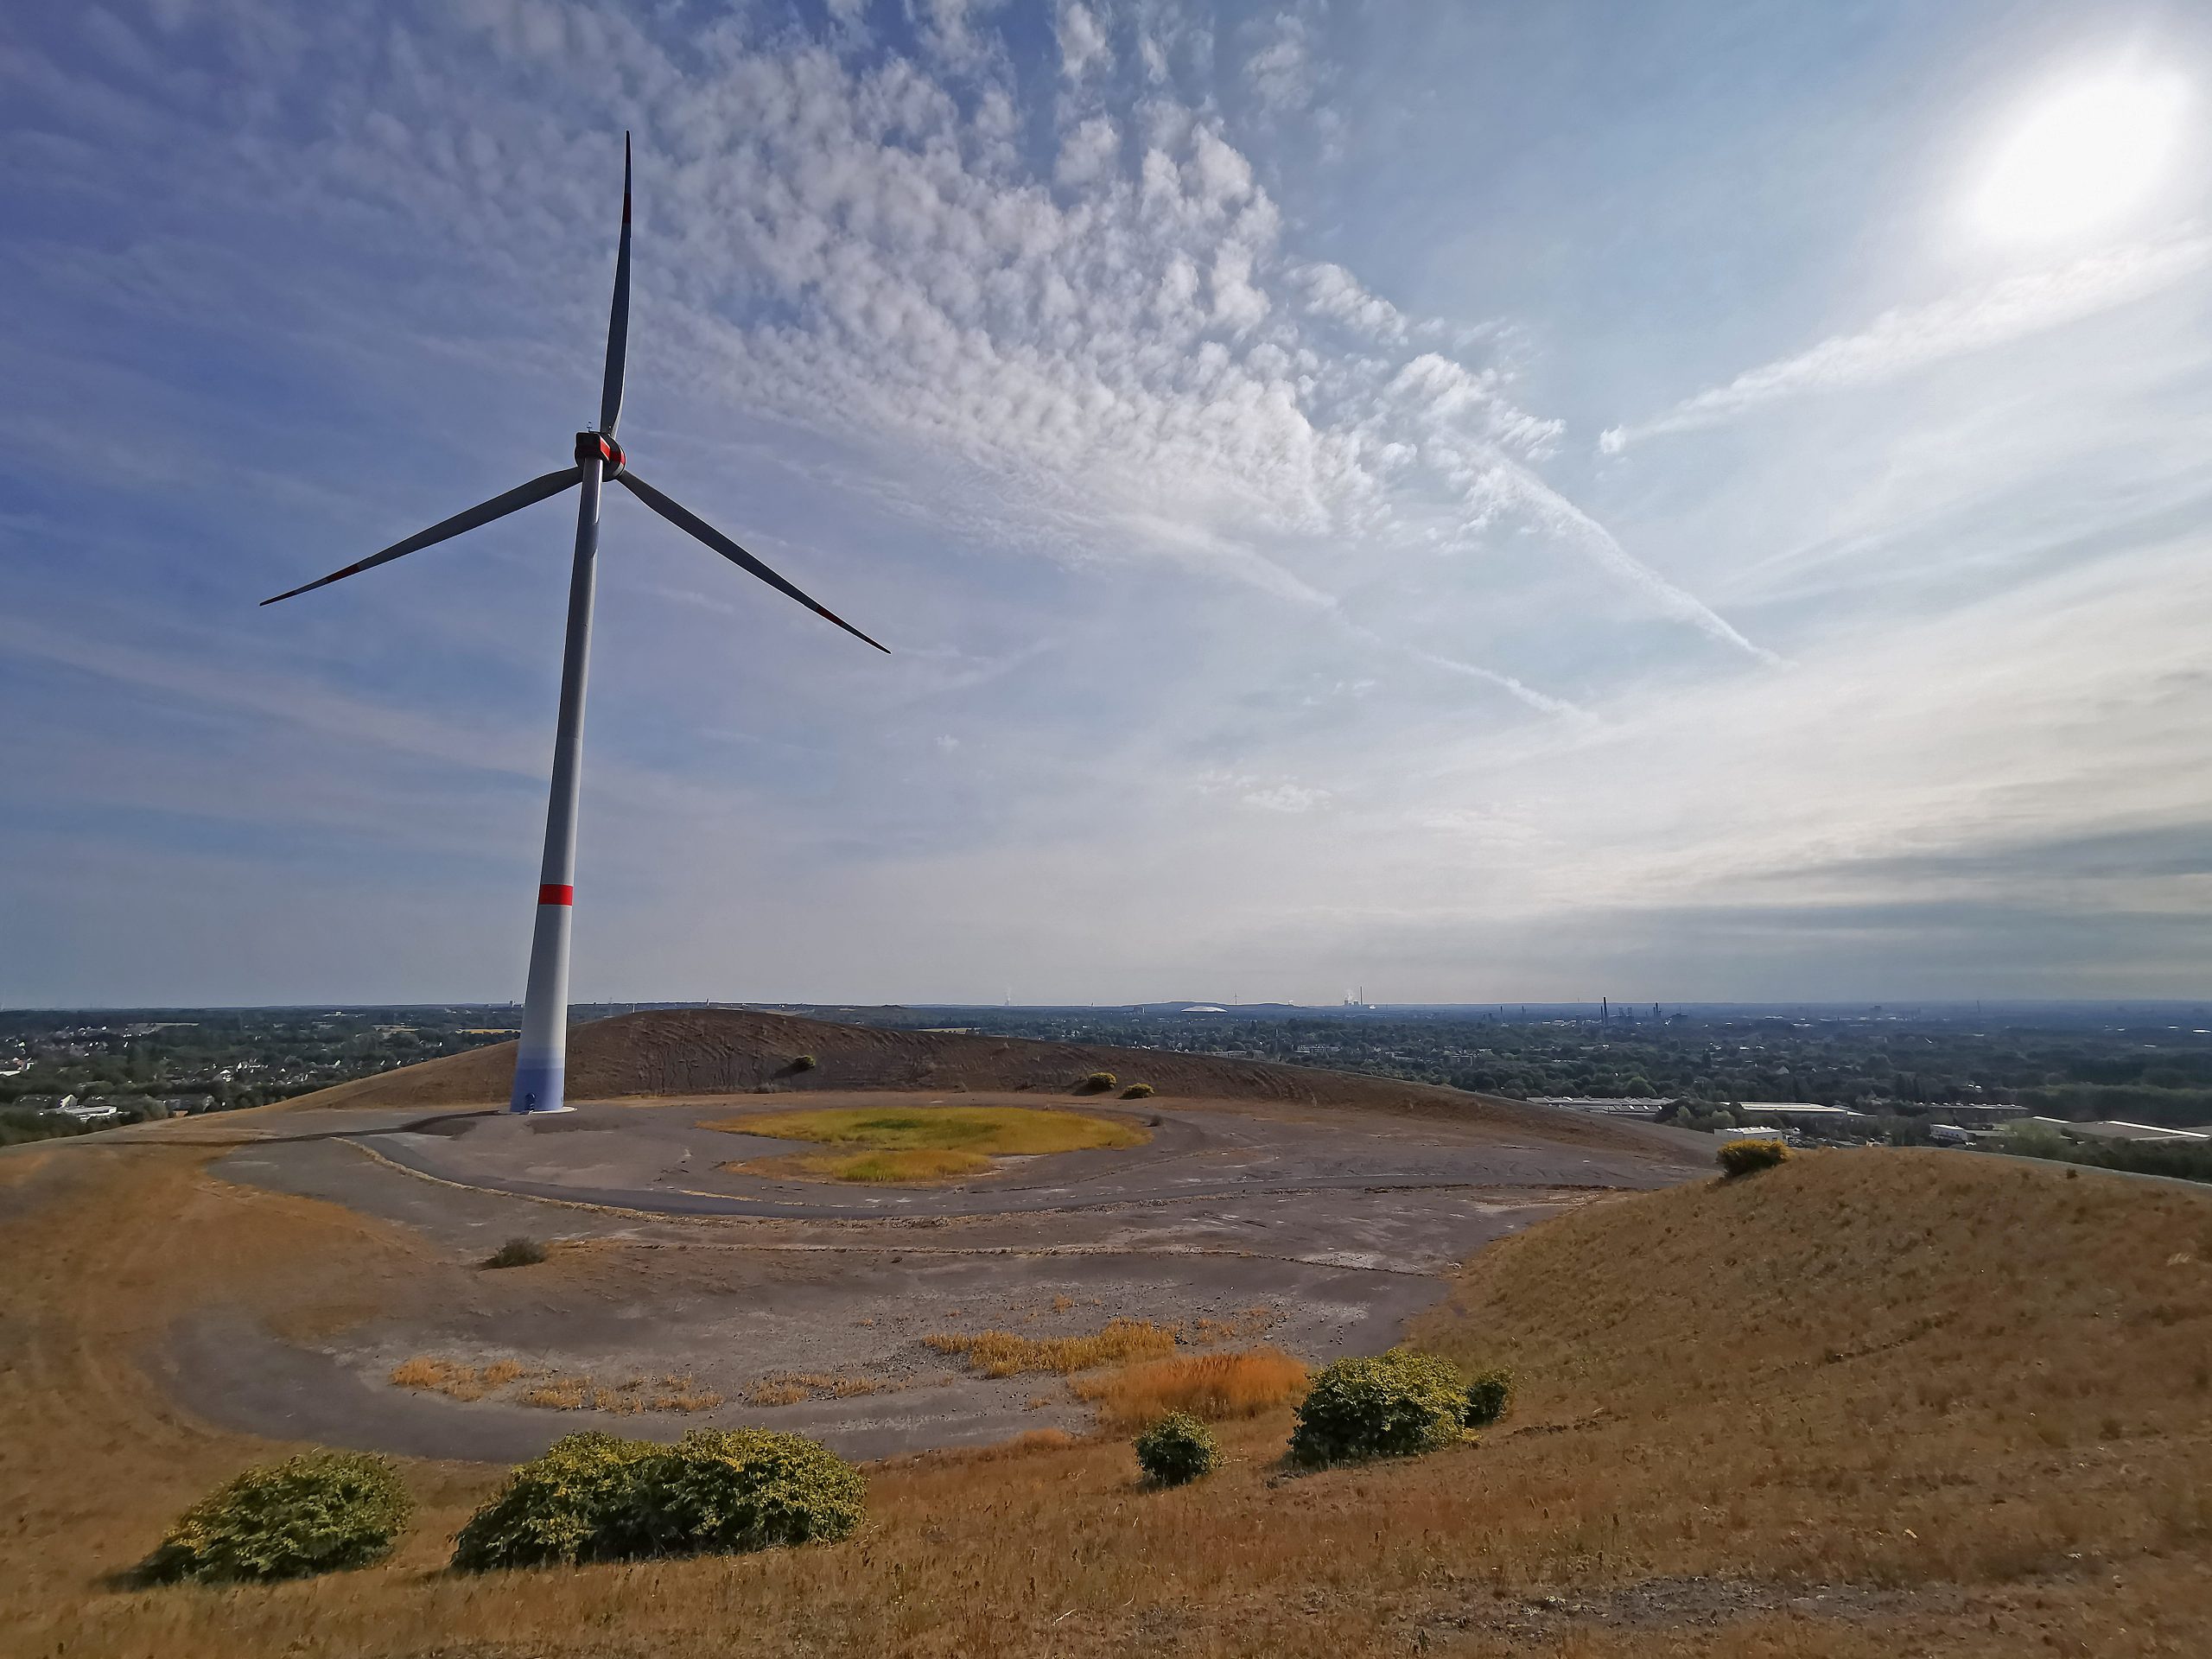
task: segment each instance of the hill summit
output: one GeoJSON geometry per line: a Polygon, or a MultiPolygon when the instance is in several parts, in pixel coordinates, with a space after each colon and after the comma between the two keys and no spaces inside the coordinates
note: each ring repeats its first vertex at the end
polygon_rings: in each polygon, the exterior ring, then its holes
{"type": "MultiPolygon", "coordinates": [[[[568,1093],[572,1101],[791,1091],[1026,1091],[1063,1096],[1077,1093],[1092,1073],[1110,1072],[1121,1085],[1144,1082],[1161,1098],[1255,1101],[1384,1111],[1590,1145],[1649,1147],[1654,1131],[1522,1103],[1433,1085],[1260,1061],[925,1030],[888,1030],[741,1009],[643,1010],[574,1027],[568,1054],[568,1093]]],[[[506,1100],[516,1046],[510,1041],[417,1064],[301,1097],[294,1108],[404,1108],[471,1105],[506,1100]]]]}

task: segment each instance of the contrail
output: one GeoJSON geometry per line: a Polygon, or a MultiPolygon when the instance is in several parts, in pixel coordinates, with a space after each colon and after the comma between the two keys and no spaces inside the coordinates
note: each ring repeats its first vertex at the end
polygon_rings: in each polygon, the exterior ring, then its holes
{"type": "Polygon", "coordinates": [[[1430,668],[1481,681],[1542,714],[1586,720],[1592,718],[1580,706],[1537,690],[1511,676],[1387,638],[1350,616],[1338,598],[1316,587],[1251,546],[1199,528],[1141,514],[1131,514],[1127,520],[1157,540],[1202,555],[1212,569],[1281,600],[1327,616],[1345,632],[1370,647],[1407,657],[1430,668]]]}
{"type": "Polygon", "coordinates": [[[1644,423],[1608,429],[1599,439],[1599,452],[1612,455],[1647,438],[1719,425],[1767,403],[1806,394],[1881,384],[1937,362],[1999,346],[2144,299],[2200,271],[2212,261],[2212,238],[2199,235],[2101,252],[2056,269],[2031,271],[1918,306],[1886,310],[1857,334],[1833,336],[1793,356],[1745,371],[1724,385],[1698,393],[1644,423]]]}
{"type": "Polygon", "coordinates": [[[1506,493],[1550,532],[1582,547],[1602,566],[1623,577],[1668,613],[1769,665],[1780,665],[1784,660],[1773,652],[1753,642],[1695,596],[1672,583],[1631,555],[1607,530],[1572,502],[1521,467],[1509,465],[1501,469],[1506,493]]]}

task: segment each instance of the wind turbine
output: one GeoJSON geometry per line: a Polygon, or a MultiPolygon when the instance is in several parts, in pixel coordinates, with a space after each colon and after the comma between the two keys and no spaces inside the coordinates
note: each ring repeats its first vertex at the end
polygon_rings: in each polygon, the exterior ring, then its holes
{"type": "Polygon", "coordinates": [[[573,464],[526,482],[318,580],[260,602],[265,606],[318,588],[461,534],[581,485],[544,846],[523,1018],[509,1110],[518,1113],[563,1111],[567,1008],[582,725],[593,612],[602,481],[612,479],[669,521],[758,578],[880,652],[887,649],[818,603],[697,516],[634,474],[615,436],[622,404],[630,289],[632,209],[630,137],[626,134],[623,204],[598,427],[576,435],[573,464]]]}

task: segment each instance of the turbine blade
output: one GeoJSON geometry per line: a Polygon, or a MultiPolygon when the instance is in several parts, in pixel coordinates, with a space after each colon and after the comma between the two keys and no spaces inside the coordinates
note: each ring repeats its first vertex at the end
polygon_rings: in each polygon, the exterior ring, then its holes
{"type": "Polygon", "coordinates": [[[259,602],[264,607],[329,584],[461,534],[565,490],[581,481],[581,469],[573,466],[537,478],[435,524],[359,562],[307,584],[259,602]]]}
{"type": "Polygon", "coordinates": [[[639,479],[625,467],[614,478],[652,510],[750,573],[830,622],[887,655],[889,649],[827,609],[690,511],[639,479]]]}
{"type": "Polygon", "coordinates": [[[625,186],[617,263],[608,331],[599,430],[609,437],[615,434],[621,410],[623,393],[630,293],[632,207],[630,135],[625,132],[625,186]]]}

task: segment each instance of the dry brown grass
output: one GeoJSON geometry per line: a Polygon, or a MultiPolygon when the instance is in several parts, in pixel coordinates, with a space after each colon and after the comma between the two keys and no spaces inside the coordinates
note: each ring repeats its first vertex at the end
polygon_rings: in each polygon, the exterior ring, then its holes
{"type": "Polygon", "coordinates": [[[1161,1357],[1174,1351],[1175,1331],[1147,1321],[1116,1318],[1096,1333],[1081,1336],[1030,1338],[997,1330],[969,1335],[938,1333],[924,1338],[925,1344],[938,1352],[963,1357],[972,1370],[989,1377],[1002,1377],[1027,1373],[1069,1374],[1107,1365],[1161,1357]]]}
{"type": "Polygon", "coordinates": [[[1071,1384],[1077,1397],[1097,1406],[1100,1427],[1116,1432],[1142,1428],[1171,1413],[1181,1412],[1214,1422],[1255,1417],[1302,1400],[1310,1381],[1306,1365],[1277,1348],[1263,1347],[1244,1351],[1180,1355],[1131,1366],[1071,1384]]]}
{"type": "Polygon", "coordinates": [[[876,1394],[891,1386],[881,1379],[847,1373],[777,1373],[757,1381],[746,1393],[747,1402],[756,1406],[774,1407],[801,1403],[815,1398],[848,1398],[876,1394]]]}
{"type": "Polygon", "coordinates": [[[691,1375],[665,1375],[647,1401],[648,1408],[657,1411],[686,1414],[709,1410],[723,1403],[724,1395],[711,1389],[701,1387],[691,1375]]]}
{"type": "Polygon", "coordinates": [[[617,1415],[638,1414],[646,1410],[646,1399],[641,1391],[644,1386],[642,1379],[634,1379],[615,1385],[595,1385],[591,1391],[591,1406],[594,1410],[617,1415]]]}
{"type": "Polygon", "coordinates": [[[1481,1444],[1418,1460],[1285,1479],[1276,1469],[1287,1412],[1224,1425],[1224,1468],[1192,1489],[1141,1493],[1126,1444],[1065,1441],[906,1459],[871,1470],[868,1529],[849,1544],[752,1556],[464,1578],[441,1573],[452,1532],[504,1472],[486,1466],[405,1463],[422,1512],[389,1565],[307,1583],[220,1591],[116,1591],[101,1579],[138,1558],[185,1503],[280,1446],[208,1428],[169,1407],[133,1358],[197,1298],[216,1294],[265,1319],[340,1294],[474,1294],[399,1232],[320,1204],[212,1181],[181,1149],[57,1160],[0,1222],[0,1252],[39,1267],[0,1283],[0,1514],[10,1517],[0,1590],[0,1653],[69,1657],[489,1659],[708,1659],[742,1636],[747,1652],[977,1659],[1185,1652],[1229,1659],[1372,1659],[1414,1652],[1579,1659],[2017,1659],[2032,1654],[2180,1659],[2212,1649],[2211,1206],[2208,1195],[1956,1154],[1877,1151],[1808,1156],[1748,1183],[1713,1183],[1594,1205],[1484,1252],[1423,1334],[1466,1360],[1516,1368],[1516,1414],[1481,1444]]]}
{"type": "MultiPolygon", "coordinates": [[[[518,1382],[531,1384],[512,1397],[518,1403],[543,1409],[577,1410],[588,1408],[624,1416],[644,1412],[695,1413],[722,1404],[721,1394],[702,1388],[690,1374],[664,1376],[654,1383],[641,1376],[608,1383],[587,1374],[549,1374],[506,1357],[477,1366],[433,1356],[417,1356],[402,1362],[390,1371],[388,1380],[397,1387],[435,1392],[467,1402],[496,1395],[518,1382]]],[[[754,1403],[789,1403],[780,1399],[754,1403]]]]}
{"type": "Polygon", "coordinates": [[[1176,1326],[1178,1338],[1192,1345],[1207,1346],[1228,1341],[1239,1341],[1263,1333],[1282,1320],[1280,1311],[1267,1305],[1251,1306],[1224,1320],[1202,1316],[1186,1326],[1176,1326]]]}
{"type": "Polygon", "coordinates": [[[582,1410],[591,1400],[594,1385],[587,1376],[563,1375],[550,1377],[524,1390],[519,1398],[522,1404],[540,1408],[559,1410],[582,1410]]]}
{"type": "Polygon", "coordinates": [[[404,1360],[392,1369],[387,1379],[397,1387],[439,1393],[460,1401],[474,1401],[493,1395],[527,1374],[521,1363],[507,1358],[479,1366],[430,1356],[418,1356],[404,1360]]]}

